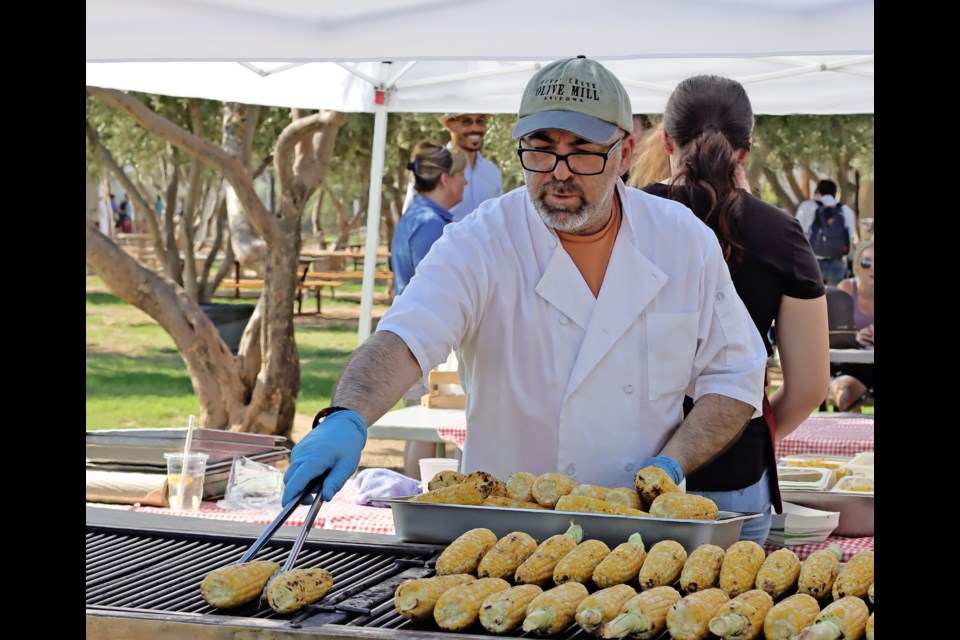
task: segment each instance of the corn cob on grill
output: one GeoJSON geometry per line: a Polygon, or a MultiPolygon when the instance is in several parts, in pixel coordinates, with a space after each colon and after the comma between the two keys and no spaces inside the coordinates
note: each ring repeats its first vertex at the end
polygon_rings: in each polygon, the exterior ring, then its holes
{"type": "Polygon", "coordinates": [[[510,476],[507,481],[507,497],[523,502],[534,501],[532,490],[533,484],[537,477],[528,472],[517,472],[510,476]]]}
{"type": "Polygon", "coordinates": [[[618,638],[627,637],[637,640],[647,640],[659,637],[666,627],[666,618],[671,607],[681,599],[680,593],[670,586],[652,588],[637,595],[623,604],[619,613],[615,618],[601,627],[600,635],[605,638],[618,638]]]}
{"type": "Polygon", "coordinates": [[[766,555],[762,547],[754,541],[742,540],[731,545],[726,551],[720,573],[719,587],[730,597],[734,597],[753,588],[760,568],[765,560],[766,555]]]}
{"type": "Polygon", "coordinates": [[[582,538],[582,528],[578,525],[572,523],[570,527],[565,533],[552,536],[540,544],[537,548],[517,569],[514,576],[514,582],[522,584],[544,584],[552,578],[554,569],[561,558],[571,551],[579,544],[582,538]]]}
{"type": "Polygon", "coordinates": [[[599,564],[610,552],[609,548],[602,540],[591,539],[582,542],[561,558],[555,567],[553,574],[554,581],[558,584],[574,581],[586,584],[591,578],[593,572],[599,564]]]}
{"type": "Polygon", "coordinates": [[[629,537],[627,542],[622,543],[612,550],[610,554],[603,559],[593,572],[592,581],[601,589],[615,585],[627,583],[637,578],[646,557],[646,553],[642,539],[639,533],[634,533],[629,537]]]}
{"type": "Polygon", "coordinates": [[[308,605],[318,601],[331,590],[334,580],[333,575],[328,571],[322,568],[303,568],[290,570],[279,574],[270,582],[267,591],[267,601],[270,607],[278,613],[285,614],[297,611],[308,605]]]}
{"type": "Polygon", "coordinates": [[[753,640],[761,635],[766,615],[773,606],[774,602],[769,593],[760,589],[754,589],[743,593],[721,606],[708,625],[710,632],[725,640],[753,640]]]}
{"type": "Polygon", "coordinates": [[[642,510],[642,504],[639,496],[634,488],[623,487],[620,487],[609,490],[605,497],[605,501],[614,504],[632,508],[642,510]]]}
{"type": "Polygon", "coordinates": [[[655,587],[672,585],[678,578],[687,559],[686,551],[680,543],[672,540],[663,540],[653,545],[648,552],[638,576],[639,586],[643,591],[655,587]]]}
{"type": "Polygon", "coordinates": [[[796,640],[857,640],[864,635],[869,612],[866,604],[860,597],[852,596],[846,596],[829,604],[821,611],[812,625],[805,628],[796,636],[796,640]]]}
{"type": "Polygon", "coordinates": [[[431,491],[444,487],[451,486],[462,483],[466,476],[458,471],[452,470],[443,470],[438,472],[428,481],[427,488],[431,491]]]}
{"type": "Polygon", "coordinates": [[[478,620],[480,609],[487,596],[510,588],[509,582],[498,578],[483,578],[456,586],[444,592],[437,601],[433,613],[435,622],[443,629],[453,631],[465,629],[478,620]]]}
{"type": "Polygon", "coordinates": [[[476,528],[465,532],[456,538],[441,554],[436,562],[436,575],[471,574],[475,573],[482,558],[497,542],[497,536],[487,528],[476,528]]]}
{"type": "Polygon", "coordinates": [[[533,485],[532,490],[533,497],[536,502],[549,508],[553,508],[561,497],[570,493],[577,484],[569,477],[556,473],[544,473],[536,478],[533,485]]]}
{"type": "Polygon", "coordinates": [[[559,498],[554,508],[557,511],[591,513],[600,513],[622,515],[639,516],[646,517],[651,515],[643,511],[620,505],[616,505],[599,499],[583,496],[579,496],[568,494],[559,498]]]}
{"type": "Polygon", "coordinates": [[[641,509],[649,511],[650,507],[656,498],[665,493],[680,492],[679,488],[669,475],[659,467],[652,465],[639,470],[635,476],[635,488],[642,504],[641,509]]]}
{"type": "Polygon", "coordinates": [[[535,502],[515,500],[511,498],[491,495],[483,502],[484,506],[488,506],[544,510],[547,508],[535,502]]]}
{"type": "Polygon", "coordinates": [[[813,553],[802,563],[798,583],[798,592],[807,594],[818,600],[822,599],[831,593],[835,581],[839,573],[840,566],[839,562],[843,552],[838,545],[831,545],[826,549],[819,550],[813,553]]]}
{"type": "Polygon", "coordinates": [[[487,597],[480,609],[479,619],[482,626],[490,632],[499,634],[511,632],[521,625],[526,615],[526,611],[529,603],[543,592],[541,586],[528,584],[514,586],[508,589],[494,593],[487,597]]]}
{"type": "Polygon", "coordinates": [[[489,473],[482,471],[475,471],[465,477],[463,482],[468,483],[473,482],[491,485],[491,489],[490,496],[508,497],[506,484],[489,473]]]}
{"type": "Polygon", "coordinates": [[[853,556],[840,571],[832,589],[833,600],[838,600],[846,596],[853,596],[863,599],[867,599],[867,592],[870,586],[874,581],[874,551],[861,551],[853,556]]]}
{"type": "Polygon", "coordinates": [[[578,582],[568,582],[544,592],[532,600],[528,606],[527,613],[522,626],[524,631],[546,636],[556,634],[570,626],[574,622],[577,608],[581,601],[589,595],[585,586],[578,582]]]}
{"type": "Polygon", "coordinates": [[[762,564],[756,578],[755,583],[756,588],[767,592],[776,601],[797,584],[801,568],[801,562],[793,551],[785,547],[770,554],[762,564]]]}
{"type": "Polygon", "coordinates": [[[490,496],[494,486],[490,483],[478,482],[463,482],[453,485],[439,488],[411,498],[411,501],[420,502],[470,505],[481,505],[486,498],[490,496]]]}
{"type": "Polygon", "coordinates": [[[217,569],[205,576],[200,586],[202,598],[210,605],[219,608],[229,608],[252,601],[259,597],[269,578],[281,568],[279,563],[268,561],[253,561],[247,563],[231,565],[217,569]]]}
{"type": "Polygon", "coordinates": [[[678,493],[671,492],[660,495],[652,503],[649,510],[650,516],[660,518],[707,520],[715,520],[719,512],[718,506],[710,499],[696,494],[678,493]]]}
{"type": "Polygon", "coordinates": [[[496,577],[504,579],[512,579],[517,569],[537,548],[537,543],[535,539],[525,532],[516,531],[508,534],[502,538],[485,554],[477,568],[477,577],[496,577]]]}
{"type": "Polygon", "coordinates": [[[405,581],[399,585],[395,593],[394,602],[396,611],[402,616],[409,619],[423,619],[432,617],[437,602],[444,592],[456,586],[476,580],[474,576],[466,574],[435,576],[430,578],[409,580],[405,581]]]}
{"type": "Polygon", "coordinates": [[[729,598],[725,592],[717,588],[710,588],[687,595],[671,607],[667,615],[667,628],[673,640],[705,640],[709,633],[709,622],[724,603],[728,602],[729,598]]]}
{"type": "Polygon", "coordinates": [[[691,553],[684,565],[680,575],[680,589],[687,594],[708,588],[716,587],[725,553],[721,547],[710,544],[701,544],[691,553]]]}
{"type": "Polygon", "coordinates": [[[572,491],[567,495],[574,496],[579,496],[593,498],[599,500],[604,500],[610,489],[604,486],[588,484],[577,484],[572,491]]]}
{"type": "Polygon", "coordinates": [[[819,605],[814,597],[804,593],[798,593],[783,600],[772,607],[767,614],[764,621],[764,632],[766,640],[790,640],[804,628],[812,624],[820,611],[819,605]]]}
{"type": "Polygon", "coordinates": [[[874,613],[871,613],[867,621],[865,628],[866,640],[874,640],[874,613]]]}
{"type": "Polygon", "coordinates": [[[621,584],[592,593],[580,602],[576,610],[575,618],[580,627],[589,633],[593,633],[603,624],[617,616],[624,603],[636,595],[636,591],[628,585],[621,584]]]}

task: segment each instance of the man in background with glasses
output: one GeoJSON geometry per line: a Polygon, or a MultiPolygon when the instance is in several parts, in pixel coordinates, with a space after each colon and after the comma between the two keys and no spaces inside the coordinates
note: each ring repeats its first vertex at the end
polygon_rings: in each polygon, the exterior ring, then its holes
{"type": "Polygon", "coordinates": [[[314,428],[292,451],[283,500],[287,504],[314,478],[331,468],[321,495],[328,501],[357,468],[368,426],[389,410],[414,381],[422,378],[456,346],[461,380],[467,393],[467,430],[461,472],[486,471],[505,481],[514,472],[561,472],[578,483],[632,487],[638,470],[652,464],[665,470],[676,482],[720,453],[760,411],[766,354],[760,337],[735,291],[715,234],[682,204],[626,187],[618,177],[633,153],[631,103],[620,81],[598,62],[581,57],[545,64],[526,85],[514,132],[527,186],[481,204],[475,215],[448,227],[418,266],[416,274],[379,323],[376,333],[352,355],[339,380],[331,406],[318,413],[314,428]],[[685,419],[682,404],[686,393],[697,402],[685,419]]]}

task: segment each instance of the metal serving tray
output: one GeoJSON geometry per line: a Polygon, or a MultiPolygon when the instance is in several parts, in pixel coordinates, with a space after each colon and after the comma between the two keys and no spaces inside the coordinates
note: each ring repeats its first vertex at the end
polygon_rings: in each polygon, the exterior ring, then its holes
{"type": "MultiPolygon", "coordinates": [[[[166,429],[142,429],[86,431],[86,462],[108,463],[150,464],[166,466],[163,452],[182,451],[187,428],[170,428],[166,429]]],[[[237,455],[250,456],[275,451],[285,441],[286,437],[200,428],[195,428],[191,450],[208,453],[208,465],[223,461],[230,461],[237,455]]]]}
{"type": "Polygon", "coordinates": [[[834,530],[831,535],[849,537],[866,537],[874,535],[874,498],[872,494],[857,495],[845,492],[817,491],[781,491],[782,500],[807,507],[840,513],[838,526],[834,530]]]}
{"type": "Polygon", "coordinates": [[[391,505],[396,534],[404,541],[447,544],[468,530],[481,527],[491,529],[499,538],[513,531],[526,532],[540,542],[555,534],[561,534],[569,528],[571,520],[582,526],[584,539],[600,539],[612,548],[628,539],[631,534],[639,532],[647,549],[657,542],[669,539],[678,541],[690,553],[700,544],[708,543],[726,548],[738,540],[744,521],[762,515],[720,511],[715,521],[669,519],[587,513],[564,512],[500,507],[441,504],[409,501],[410,496],[381,500],[391,505]]]}

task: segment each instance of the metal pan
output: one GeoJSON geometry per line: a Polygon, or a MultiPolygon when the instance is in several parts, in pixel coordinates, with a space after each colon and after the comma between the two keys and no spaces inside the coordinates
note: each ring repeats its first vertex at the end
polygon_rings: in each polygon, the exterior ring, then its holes
{"type": "Polygon", "coordinates": [[[849,537],[863,537],[874,536],[874,496],[870,494],[858,495],[843,492],[823,491],[781,491],[781,500],[816,509],[839,512],[840,516],[838,525],[831,535],[849,537]]]}
{"type": "Polygon", "coordinates": [[[758,513],[748,514],[721,511],[714,521],[669,519],[587,513],[562,512],[501,507],[457,505],[417,502],[410,502],[409,496],[381,500],[391,505],[396,535],[405,541],[444,544],[449,543],[468,530],[481,527],[491,529],[499,538],[513,531],[524,531],[540,542],[552,535],[564,533],[572,520],[582,526],[585,539],[600,539],[612,548],[628,539],[631,534],[639,532],[648,550],[656,542],[669,539],[678,541],[689,553],[702,544],[707,543],[726,548],[738,540],[744,521],[762,515],[758,513]]]}

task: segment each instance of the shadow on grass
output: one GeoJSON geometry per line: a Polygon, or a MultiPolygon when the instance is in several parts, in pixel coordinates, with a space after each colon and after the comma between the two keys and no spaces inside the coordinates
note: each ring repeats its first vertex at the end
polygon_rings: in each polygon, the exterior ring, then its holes
{"type": "Polygon", "coordinates": [[[111,305],[120,304],[124,303],[119,298],[112,294],[103,292],[86,292],[86,301],[88,304],[101,305],[111,305]]]}

